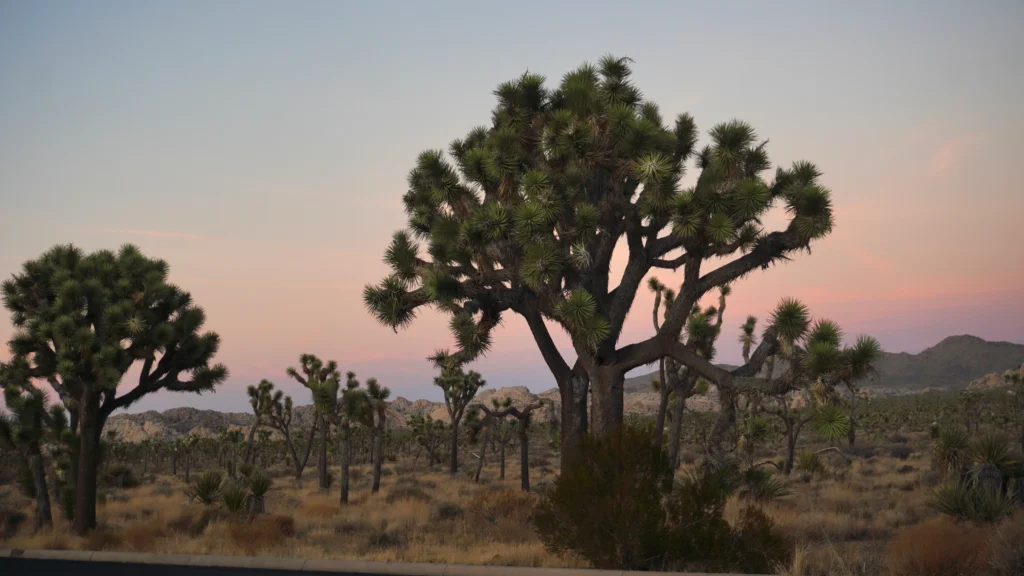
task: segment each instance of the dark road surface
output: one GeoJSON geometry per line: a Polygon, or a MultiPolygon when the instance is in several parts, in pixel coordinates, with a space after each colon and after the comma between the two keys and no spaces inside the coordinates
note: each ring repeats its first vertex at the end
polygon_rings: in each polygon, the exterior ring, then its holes
{"type": "MultiPolygon", "coordinates": [[[[40,576],[72,575],[77,576],[295,576],[310,573],[293,570],[277,570],[223,567],[213,567],[126,563],[15,558],[0,558],[0,574],[7,576],[25,574],[40,576]]],[[[356,576],[356,573],[332,573],[350,576],[356,576]]]]}

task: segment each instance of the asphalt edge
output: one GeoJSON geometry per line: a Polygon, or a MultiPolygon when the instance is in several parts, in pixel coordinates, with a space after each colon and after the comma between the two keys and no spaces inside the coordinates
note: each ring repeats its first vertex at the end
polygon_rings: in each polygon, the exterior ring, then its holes
{"type": "MultiPolygon", "coordinates": [[[[710,576],[696,573],[668,573],[586,569],[513,567],[482,565],[415,563],[357,560],[314,559],[269,557],[194,555],[116,552],[73,550],[16,549],[0,548],[0,558],[25,558],[29,559],[193,566],[284,570],[308,572],[329,572],[378,576],[710,576]]],[[[736,574],[718,574],[714,576],[752,576],[736,574]]]]}

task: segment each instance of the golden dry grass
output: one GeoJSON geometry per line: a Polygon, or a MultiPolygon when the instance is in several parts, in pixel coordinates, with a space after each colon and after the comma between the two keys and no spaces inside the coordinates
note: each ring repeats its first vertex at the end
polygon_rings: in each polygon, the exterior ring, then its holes
{"type": "MultiPolygon", "coordinates": [[[[100,528],[85,539],[72,535],[65,520],[55,518],[56,528],[30,535],[28,522],[0,545],[12,548],[83,549],[170,553],[354,559],[544,567],[586,567],[584,560],[556,556],[546,551],[533,530],[531,516],[540,495],[519,491],[518,470],[510,466],[506,481],[496,481],[496,470],[484,469],[492,481],[475,485],[463,474],[452,478],[438,468],[431,471],[391,463],[378,494],[370,494],[369,469],[360,466],[354,477],[349,505],[341,506],[336,489],[326,493],[319,491],[311,474],[300,489],[282,469],[265,501],[268,514],[253,518],[231,515],[219,508],[188,503],[182,479],[163,475],[135,489],[120,490],[97,508],[100,528]]],[[[925,456],[898,459],[881,450],[875,458],[855,459],[851,466],[831,459],[829,475],[806,482],[796,473],[787,481],[794,494],[765,507],[780,529],[794,540],[798,551],[791,566],[780,567],[780,573],[822,575],[925,574],[906,568],[906,549],[929,532],[935,551],[945,550],[944,539],[964,536],[958,532],[936,530],[937,516],[927,505],[929,464],[925,456]]],[[[987,532],[991,539],[1002,538],[996,545],[1008,562],[1023,552],[1015,539],[1023,532],[1024,516],[1019,514],[1015,524],[987,532]]],[[[33,503],[9,487],[0,487],[0,510],[19,510],[31,518],[33,503]]],[[[531,471],[534,487],[551,481],[556,473],[547,466],[531,471]]],[[[734,520],[742,505],[732,501],[726,517],[734,520]]]]}

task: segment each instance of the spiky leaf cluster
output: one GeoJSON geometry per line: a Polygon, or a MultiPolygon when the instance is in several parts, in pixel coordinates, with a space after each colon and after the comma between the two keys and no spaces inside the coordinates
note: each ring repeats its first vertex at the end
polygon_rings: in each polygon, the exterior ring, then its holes
{"type": "Polygon", "coordinates": [[[146,258],[135,246],[125,245],[117,252],[102,250],[88,254],[71,245],[58,245],[23,266],[22,270],[3,283],[3,299],[16,331],[9,345],[14,356],[30,365],[30,377],[49,380],[65,404],[71,407],[86,389],[103,396],[105,413],[130,405],[144,395],[160,389],[188,392],[206,392],[227,378],[227,368],[211,362],[221,343],[218,334],[201,331],[206,319],[204,311],[193,302],[190,294],[168,282],[168,264],[162,260],[146,258]],[[144,365],[138,386],[115,400],[114,393],[123,376],[136,361],[144,365]]]}
{"type": "MultiPolygon", "coordinates": [[[[771,165],[765,145],[750,125],[734,119],[711,128],[709,144],[697,151],[698,130],[692,116],[682,113],[667,125],[655,103],[644,100],[630,79],[630,59],[607,56],[596,65],[586,64],[564,75],[556,86],[548,86],[544,77],[529,73],[502,84],[493,92],[498,101],[488,126],[475,128],[444,150],[428,150],[419,155],[410,173],[403,201],[408,220],[406,229],[396,233],[383,258],[392,271],[381,283],[364,288],[364,303],[380,322],[397,330],[413,320],[419,307],[430,304],[461,319],[451,327],[459,339],[461,362],[468,362],[487,351],[486,336],[508,309],[521,313],[526,305],[563,326],[579,344],[591,348],[617,339],[628,308],[617,304],[609,285],[609,265],[614,246],[624,234],[630,238],[630,253],[650,267],[653,261],[681,249],[701,260],[764,248],[749,269],[767,265],[829,232],[833,223],[829,192],[818,183],[819,171],[807,162],[795,163],[790,170],[779,168],[771,181],[764,177],[771,165]],[[784,203],[792,218],[786,230],[769,234],[762,230],[762,217],[778,202],[784,203]],[[678,182],[693,159],[700,174],[693,189],[681,190],[678,182]]],[[[642,276],[619,287],[620,292],[636,291],[642,276]]]]}

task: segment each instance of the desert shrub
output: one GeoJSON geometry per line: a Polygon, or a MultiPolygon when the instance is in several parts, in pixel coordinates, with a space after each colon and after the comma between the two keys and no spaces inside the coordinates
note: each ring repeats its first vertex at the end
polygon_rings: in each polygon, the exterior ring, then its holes
{"type": "Polygon", "coordinates": [[[334,524],[333,529],[336,534],[347,535],[362,533],[372,530],[372,528],[367,522],[360,520],[355,521],[347,519],[339,519],[334,524]]]}
{"type": "Polygon", "coordinates": [[[100,480],[103,485],[116,488],[133,488],[140,485],[140,481],[134,474],[130,467],[120,464],[113,464],[107,468],[102,475],[100,480]]]}
{"type": "Polygon", "coordinates": [[[228,511],[234,513],[238,513],[244,510],[249,498],[249,490],[233,481],[227,481],[221,488],[221,498],[228,511]]]}
{"type": "Polygon", "coordinates": [[[538,501],[537,495],[517,490],[511,490],[499,487],[487,487],[474,493],[466,505],[466,515],[476,523],[484,522],[493,524],[502,519],[506,519],[512,522],[525,524],[531,520],[538,501]]]}
{"type": "Polygon", "coordinates": [[[907,437],[897,433],[887,436],[886,441],[892,444],[905,444],[909,441],[907,437]]]}
{"type": "Polygon", "coordinates": [[[294,520],[291,516],[267,515],[260,515],[241,521],[233,521],[228,523],[228,533],[236,546],[245,550],[248,555],[254,555],[261,551],[280,545],[288,538],[295,535],[294,520]]]}
{"type": "Polygon", "coordinates": [[[436,483],[430,480],[424,480],[417,478],[414,476],[400,476],[395,483],[395,487],[413,487],[425,490],[432,490],[437,488],[436,483]]]}
{"type": "Polygon", "coordinates": [[[889,565],[894,576],[972,576],[986,574],[986,569],[988,548],[985,532],[965,525],[958,525],[944,518],[937,518],[903,529],[896,537],[890,546],[889,555],[889,565]]]}
{"type": "Polygon", "coordinates": [[[387,522],[382,522],[380,526],[371,530],[369,534],[367,534],[364,546],[364,553],[369,551],[387,549],[405,548],[408,544],[408,540],[405,533],[397,530],[387,530],[387,522]]]}
{"type": "Polygon", "coordinates": [[[170,496],[174,494],[174,489],[170,485],[162,483],[153,488],[153,495],[164,496],[170,496]]]}
{"type": "Polygon", "coordinates": [[[386,498],[388,504],[403,500],[412,500],[424,502],[428,502],[432,500],[432,496],[417,486],[405,486],[395,485],[389,492],[386,498]]]}
{"type": "Polygon", "coordinates": [[[255,469],[253,465],[249,463],[244,463],[239,466],[239,473],[241,477],[248,479],[254,470],[255,469]]]}
{"type": "Polygon", "coordinates": [[[915,471],[916,470],[913,466],[909,465],[902,465],[895,471],[899,474],[907,474],[915,471]]]}
{"type": "Polygon", "coordinates": [[[952,479],[944,482],[934,489],[928,502],[931,507],[944,514],[962,520],[967,520],[979,522],[995,522],[1003,519],[1012,514],[1016,506],[1013,494],[1007,494],[1000,492],[990,492],[978,489],[971,481],[962,479],[952,479]]]}
{"type": "Polygon", "coordinates": [[[12,510],[4,510],[0,512],[0,539],[5,539],[12,538],[17,532],[20,527],[29,518],[26,514],[20,511],[12,510]]]}
{"type": "Polygon", "coordinates": [[[937,440],[933,443],[932,452],[932,463],[938,473],[943,476],[959,473],[968,460],[967,453],[970,443],[969,437],[963,429],[954,427],[941,430],[937,440]]]}
{"type": "Polygon", "coordinates": [[[115,530],[105,529],[96,529],[89,532],[86,538],[85,547],[88,550],[96,551],[117,549],[121,546],[122,540],[120,532],[115,530]]]}
{"type": "Polygon", "coordinates": [[[462,517],[463,513],[463,509],[459,505],[454,503],[444,502],[435,506],[431,512],[431,520],[438,521],[453,520],[462,517]]]}
{"type": "Polygon", "coordinates": [[[889,453],[891,457],[896,458],[900,460],[906,460],[910,457],[913,452],[913,447],[906,445],[897,445],[890,447],[889,453]]]}
{"type": "Polygon", "coordinates": [[[549,458],[541,456],[541,457],[531,458],[530,465],[536,467],[546,467],[550,466],[551,462],[549,458]]]}
{"type": "Polygon", "coordinates": [[[1024,575],[1024,512],[1020,512],[1000,526],[990,538],[989,542],[990,548],[990,563],[994,576],[1019,576],[1024,575]]]}
{"type": "Polygon", "coordinates": [[[209,470],[200,475],[192,485],[187,492],[189,499],[207,505],[211,505],[217,502],[221,497],[221,488],[224,481],[222,473],[215,470],[209,470]]]}
{"type": "Polygon", "coordinates": [[[222,509],[211,507],[204,507],[197,515],[195,509],[185,509],[178,516],[167,523],[167,527],[172,531],[194,537],[201,535],[211,523],[218,521],[229,519],[229,514],[222,509]]]}
{"type": "Polygon", "coordinates": [[[850,456],[854,456],[863,459],[870,459],[876,457],[876,447],[869,445],[856,445],[848,448],[847,452],[850,456]]]}
{"type": "Polygon", "coordinates": [[[588,457],[561,472],[552,491],[542,500],[534,517],[538,535],[549,551],[557,553],[573,553],[588,559],[597,569],[766,571],[789,556],[789,545],[775,530],[770,519],[754,507],[747,507],[734,527],[724,518],[725,504],[746,480],[733,466],[708,466],[682,477],[668,497],[663,499],[662,489],[671,474],[665,453],[655,451],[649,427],[632,425],[604,440],[587,439],[584,449],[588,457]]]}
{"type": "Polygon", "coordinates": [[[627,426],[618,434],[613,434],[606,440],[586,439],[584,449],[587,457],[565,469],[555,481],[554,488],[540,504],[534,519],[538,535],[548,550],[555,553],[575,553],[589,560],[598,569],[651,569],[665,554],[665,518],[660,489],[664,480],[671,474],[666,458],[655,452],[649,431],[640,426],[627,426]]]}

